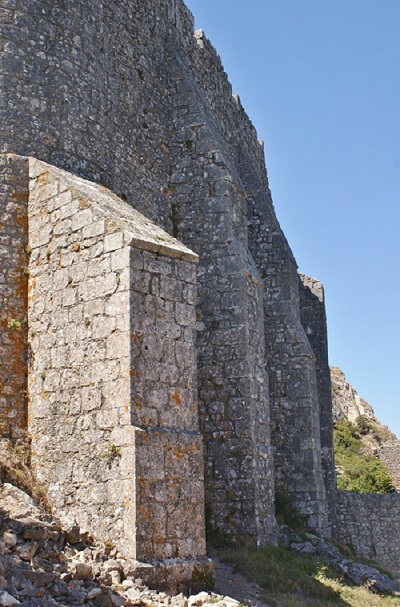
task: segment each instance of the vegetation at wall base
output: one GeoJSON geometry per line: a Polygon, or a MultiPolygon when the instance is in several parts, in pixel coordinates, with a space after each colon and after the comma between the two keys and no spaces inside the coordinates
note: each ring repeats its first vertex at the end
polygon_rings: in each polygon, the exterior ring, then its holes
{"type": "Polygon", "coordinates": [[[283,524],[300,533],[306,530],[306,518],[300,514],[293,504],[291,496],[282,488],[277,488],[275,495],[275,514],[277,522],[281,525],[283,524]]]}
{"type": "Polygon", "coordinates": [[[336,465],[342,472],[338,474],[337,485],[338,489],[362,493],[375,493],[382,494],[396,491],[392,480],[379,459],[372,455],[366,453],[361,437],[371,433],[376,433],[375,425],[364,416],[360,416],[355,423],[342,419],[338,420],[334,425],[334,441],[335,461],[336,465]]]}
{"type": "Polygon", "coordinates": [[[233,565],[235,569],[251,580],[257,583],[264,592],[263,600],[272,607],[400,607],[399,597],[387,596],[374,593],[366,587],[350,586],[345,584],[338,573],[331,567],[308,556],[302,556],[287,546],[281,545],[255,549],[229,548],[218,551],[215,555],[225,562],[233,565]]]}

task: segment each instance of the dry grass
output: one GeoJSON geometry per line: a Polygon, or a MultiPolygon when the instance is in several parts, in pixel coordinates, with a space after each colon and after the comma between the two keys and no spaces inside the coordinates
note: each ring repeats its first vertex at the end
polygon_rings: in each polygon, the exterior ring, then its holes
{"type": "Polygon", "coordinates": [[[6,443],[1,445],[0,450],[0,481],[10,483],[17,487],[32,497],[37,504],[47,512],[51,514],[51,509],[44,489],[40,486],[31,470],[29,466],[30,452],[29,446],[26,442],[15,446],[6,443]]]}
{"type": "Polygon", "coordinates": [[[343,581],[337,571],[307,556],[301,556],[285,546],[269,547],[258,550],[226,549],[217,555],[220,559],[233,565],[239,571],[251,580],[255,581],[264,591],[264,601],[272,607],[400,607],[400,597],[386,596],[373,593],[365,587],[348,586],[343,581]]]}

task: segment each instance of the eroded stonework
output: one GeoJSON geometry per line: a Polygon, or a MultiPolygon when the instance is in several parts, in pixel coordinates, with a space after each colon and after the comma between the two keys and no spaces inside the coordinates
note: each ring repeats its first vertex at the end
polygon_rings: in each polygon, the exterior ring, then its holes
{"type": "Polygon", "coordinates": [[[205,554],[204,509],[211,529],[234,541],[254,546],[276,541],[275,489],[288,493],[310,526],[328,536],[335,527],[331,403],[323,290],[319,281],[298,275],[296,261],[277,220],[268,185],[262,142],[231,88],[218,55],[202,31],[193,32],[193,18],[181,0],[96,0],[51,4],[44,0],[4,0],[0,8],[1,40],[0,167],[2,336],[0,350],[7,365],[0,367],[2,437],[14,441],[27,432],[32,442],[32,463],[57,515],[76,518],[83,529],[112,539],[129,555],[148,562],[177,558],[200,563],[205,554]]]}

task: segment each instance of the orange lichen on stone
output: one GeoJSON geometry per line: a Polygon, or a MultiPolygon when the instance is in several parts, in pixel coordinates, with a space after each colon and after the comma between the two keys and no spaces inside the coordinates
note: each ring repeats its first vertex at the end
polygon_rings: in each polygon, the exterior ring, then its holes
{"type": "Polygon", "coordinates": [[[182,400],[178,392],[176,391],[171,395],[171,399],[178,405],[180,405],[182,402],[182,400]]]}

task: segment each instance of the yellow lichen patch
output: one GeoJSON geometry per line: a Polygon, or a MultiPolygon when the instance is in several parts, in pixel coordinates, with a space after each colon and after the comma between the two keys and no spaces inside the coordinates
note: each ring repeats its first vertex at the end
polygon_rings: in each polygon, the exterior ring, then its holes
{"type": "Polygon", "coordinates": [[[171,396],[171,399],[176,403],[174,404],[180,405],[182,402],[182,400],[178,392],[176,391],[174,391],[171,396]]]}
{"type": "Polygon", "coordinates": [[[144,519],[149,520],[150,518],[150,516],[145,507],[141,506],[138,506],[137,509],[138,514],[144,519]]]}
{"type": "Polygon", "coordinates": [[[40,186],[48,184],[50,173],[49,171],[46,171],[42,173],[37,177],[37,184],[40,186]]]}
{"type": "Polygon", "coordinates": [[[166,538],[162,537],[158,537],[155,539],[155,543],[159,545],[164,544],[166,542],[166,538]]]}

